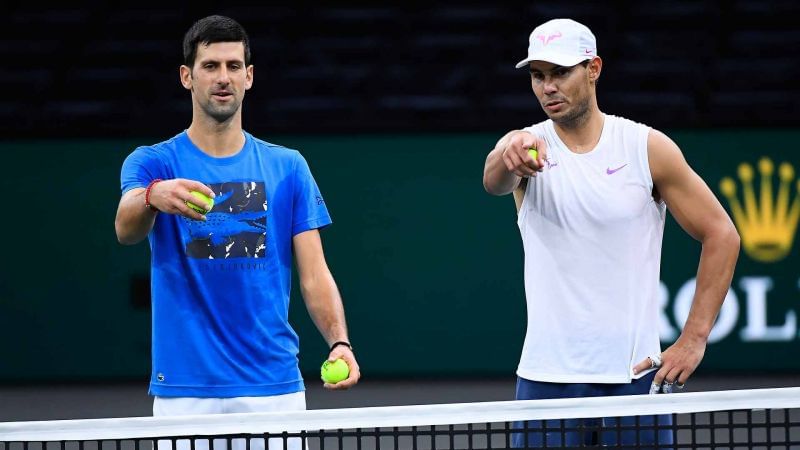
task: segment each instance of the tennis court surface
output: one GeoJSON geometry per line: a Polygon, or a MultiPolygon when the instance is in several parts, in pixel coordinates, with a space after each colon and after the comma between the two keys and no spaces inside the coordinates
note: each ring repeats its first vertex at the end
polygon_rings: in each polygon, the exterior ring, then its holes
{"type": "Polygon", "coordinates": [[[755,449],[800,449],[800,387],[613,397],[354,408],[273,413],[74,420],[0,423],[0,450],[135,450],[140,449],[213,450],[302,449],[467,449],[548,448],[755,449]]]}

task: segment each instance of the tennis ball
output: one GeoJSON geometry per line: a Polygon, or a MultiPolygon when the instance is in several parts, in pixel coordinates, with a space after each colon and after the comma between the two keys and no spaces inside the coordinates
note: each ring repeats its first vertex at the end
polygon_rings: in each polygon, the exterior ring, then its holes
{"type": "Polygon", "coordinates": [[[528,153],[531,157],[531,158],[535,160],[537,158],[538,154],[537,150],[533,147],[528,149],[528,153]]]}
{"type": "Polygon", "coordinates": [[[202,202],[209,205],[209,209],[207,210],[202,206],[195,205],[195,204],[188,201],[186,202],[187,206],[201,214],[205,214],[209,212],[213,207],[214,203],[213,199],[208,197],[202,193],[197,191],[192,191],[189,193],[202,202]]]}
{"type": "Polygon", "coordinates": [[[326,361],[322,364],[321,371],[321,377],[324,382],[331,384],[335,384],[348,378],[349,374],[349,368],[346,362],[340,358],[332,362],[330,361],[326,361]]]}

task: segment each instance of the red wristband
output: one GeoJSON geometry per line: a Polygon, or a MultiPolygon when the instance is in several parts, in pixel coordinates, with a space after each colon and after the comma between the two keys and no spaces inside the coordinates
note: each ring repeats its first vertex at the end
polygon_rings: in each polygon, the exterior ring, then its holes
{"type": "Polygon", "coordinates": [[[153,179],[147,186],[145,190],[145,207],[153,211],[160,211],[150,203],[150,197],[151,191],[154,185],[159,182],[164,180],[160,179],[153,179]]]}

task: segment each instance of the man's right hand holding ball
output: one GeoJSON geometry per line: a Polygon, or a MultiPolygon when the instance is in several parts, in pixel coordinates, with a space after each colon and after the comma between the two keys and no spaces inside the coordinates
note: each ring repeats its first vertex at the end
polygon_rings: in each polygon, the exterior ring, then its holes
{"type": "Polygon", "coordinates": [[[505,148],[502,155],[502,159],[509,171],[520,177],[526,178],[531,177],[535,177],[537,173],[542,171],[547,157],[547,145],[545,140],[526,131],[518,131],[509,136],[505,148]],[[535,152],[528,152],[531,150],[535,150],[535,152]]]}
{"type": "MultiPolygon", "coordinates": [[[[149,195],[146,196],[146,205],[155,210],[167,213],[181,215],[188,218],[196,220],[205,220],[205,215],[188,206],[187,202],[197,205],[200,200],[190,193],[193,191],[199,192],[212,199],[216,196],[208,186],[200,182],[186,179],[177,178],[175,179],[150,182],[149,191],[149,195]]],[[[205,209],[210,210],[211,205],[198,205],[205,209]]]]}

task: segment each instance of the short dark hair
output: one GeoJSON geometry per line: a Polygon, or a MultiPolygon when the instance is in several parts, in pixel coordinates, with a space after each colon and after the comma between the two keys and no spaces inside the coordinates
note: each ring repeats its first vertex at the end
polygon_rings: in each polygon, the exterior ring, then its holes
{"type": "Polygon", "coordinates": [[[217,15],[212,15],[199,20],[193,24],[184,36],[183,47],[184,64],[189,67],[192,67],[195,61],[197,53],[197,48],[199,44],[207,45],[220,42],[242,42],[244,46],[245,65],[250,65],[250,52],[249,39],[245,30],[239,23],[228,17],[217,15]]]}

